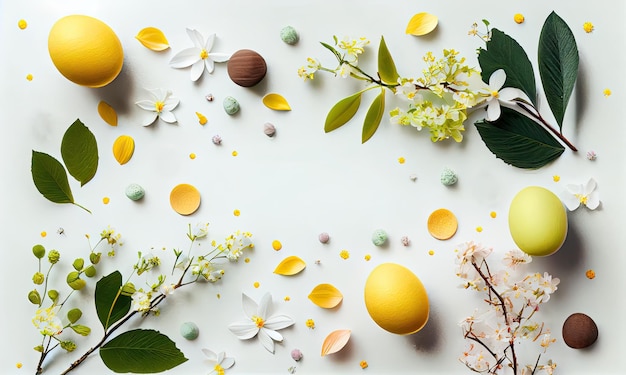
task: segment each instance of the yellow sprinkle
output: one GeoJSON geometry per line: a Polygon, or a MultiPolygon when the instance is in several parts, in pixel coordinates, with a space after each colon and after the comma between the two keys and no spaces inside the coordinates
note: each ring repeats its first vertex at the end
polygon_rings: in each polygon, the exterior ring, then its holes
{"type": "Polygon", "coordinates": [[[240,210],[236,209],[233,211],[234,216],[240,216],[240,210]]]}
{"type": "Polygon", "coordinates": [[[219,300],[221,297],[221,295],[219,293],[216,295],[219,300]]]}
{"type": "Polygon", "coordinates": [[[603,93],[605,97],[607,97],[611,95],[612,93],[613,92],[609,89],[607,88],[605,89],[604,89],[603,93]]]}
{"type": "Polygon", "coordinates": [[[560,180],[560,176],[558,175],[554,175],[553,177],[553,181],[555,182],[559,182],[560,180]]]}
{"type": "Polygon", "coordinates": [[[279,240],[275,240],[272,242],[272,246],[275,251],[278,251],[282,249],[282,244],[279,240]]]}
{"type": "Polygon", "coordinates": [[[202,114],[198,112],[195,112],[199,120],[199,124],[204,125],[208,122],[207,118],[202,114]]]}
{"type": "Polygon", "coordinates": [[[259,282],[254,282],[254,284],[253,284],[255,288],[259,288],[260,284],[259,282]]]}
{"type": "Polygon", "coordinates": [[[194,159],[196,158],[196,154],[194,153],[190,153],[189,158],[193,160],[194,159]]]}
{"type": "Polygon", "coordinates": [[[522,23],[525,21],[525,18],[523,14],[517,13],[514,16],[514,20],[517,24],[521,24],[522,23]]]}
{"type": "Polygon", "coordinates": [[[360,366],[363,370],[364,369],[368,367],[368,365],[367,361],[363,360],[360,362],[360,366]]]}
{"type": "Polygon", "coordinates": [[[588,279],[591,279],[595,278],[595,271],[591,269],[587,270],[585,274],[588,279]]]}
{"type": "Polygon", "coordinates": [[[491,211],[490,214],[491,218],[496,218],[497,214],[495,211],[491,211]]]}
{"type": "Polygon", "coordinates": [[[429,250],[428,254],[432,256],[432,254],[433,256],[435,252],[433,251],[435,250],[429,250]]]}
{"type": "Polygon", "coordinates": [[[250,262],[250,258],[245,258],[244,261],[245,263],[249,263],[250,262]]]}
{"type": "Polygon", "coordinates": [[[365,260],[367,261],[371,260],[371,256],[370,254],[366,254],[364,257],[365,260]]]}
{"type": "Polygon", "coordinates": [[[344,259],[344,260],[349,258],[350,255],[348,251],[346,250],[342,250],[340,253],[340,257],[344,259]]]}
{"type": "Polygon", "coordinates": [[[305,323],[308,328],[313,329],[315,328],[315,323],[313,319],[307,319],[305,323]]]}
{"type": "Polygon", "coordinates": [[[46,237],[47,236],[47,232],[45,231],[43,231],[40,233],[41,237],[46,237]]]}
{"type": "Polygon", "coordinates": [[[102,201],[105,205],[109,203],[110,202],[110,198],[108,197],[103,197],[102,201]]]}
{"type": "Polygon", "coordinates": [[[33,75],[31,74],[27,74],[26,78],[28,81],[32,81],[33,79],[33,75]]]}
{"type": "Polygon", "coordinates": [[[476,231],[480,233],[481,231],[482,233],[483,229],[481,226],[477,226],[479,227],[476,227],[476,231]]]}
{"type": "Polygon", "coordinates": [[[18,27],[23,30],[27,28],[27,23],[24,19],[20,19],[18,22],[18,27]]]}
{"type": "Polygon", "coordinates": [[[239,154],[238,153],[235,149],[233,152],[232,150],[232,156],[235,157],[239,154]]]}
{"type": "Polygon", "coordinates": [[[285,296],[284,299],[284,301],[288,302],[289,300],[290,302],[290,296],[285,296]]]}
{"type": "Polygon", "coordinates": [[[405,159],[404,157],[400,157],[399,156],[398,161],[400,164],[404,164],[406,160],[405,159]]]}
{"type": "Polygon", "coordinates": [[[583,28],[586,33],[590,33],[594,30],[594,26],[593,23],[589,22],[585,22],[583,25],[583,28]]]}

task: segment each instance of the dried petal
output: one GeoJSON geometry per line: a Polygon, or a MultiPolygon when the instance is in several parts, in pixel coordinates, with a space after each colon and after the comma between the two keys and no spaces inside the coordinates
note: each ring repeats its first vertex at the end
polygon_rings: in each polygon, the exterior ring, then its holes
{"type": "Polygon", "coordinates": [[[335,353],[341,350],[348,342],[351,334],[351,330],[337,330],[330,333],[325,339],[322,345],[321,356],[325,356],[329,354],[335,353]]]}
{"type": "Polygon", "coordinates": [[[118,137],[115,141],[113,145],[113,155],[120,165],[126,164],[131,158],[134,152],[135,145],[133,138],[127,135],[123,135],[118,137]]]}
{"type": "Polygon", "coordinates": [[[406,34],[412,34],[410,35],[420,36],[425,35],[433,31],[436,27],[438,23],[438,17],[434,15],[428,13],[423,12],[414,15],[409,22],[406,29],[406,34]]]}
{"type": "Polygon", "coordinates": [[[97,109],[100,116],[106,123],[112,126],[117,126],[118,122],[117,114],[115,110],[107,103],[103,101],[100,101],[97,109]]]}
{"type": "Polygon", "coordinates": [[[281,111],[287,111],[291,110],[290,106],[285,98],[279,94],[274,93],[270,93],[263,97],[263,102],[265,106],[271,109],[281,111]]]}
{"type": "Polygon", "coordinates": [[[281,275],[289,276],[297,274],[303,270],[306,266],[305,262],[300,258],[296,256],[289,256],[279,263],[279,264],[274,271],[274,273],[281,275]]]}
{"type": "Polygon", "coordinates": [[[334,308],[342,301],[343,297],[342,293],[336,288],[330,284],[319,284],[312,290],[308,297],[311,301],[320,307],[325,308],[334,308]]]}
{"type": "Polygon", "coordinates": [[[152,27],[148,27],[143,29],[136,35],[136,39],[143,45],[147,48],[154,51],[161,51],[165,50],[169,48],[169,43],[162,31],[156,28],[152,27]]]}

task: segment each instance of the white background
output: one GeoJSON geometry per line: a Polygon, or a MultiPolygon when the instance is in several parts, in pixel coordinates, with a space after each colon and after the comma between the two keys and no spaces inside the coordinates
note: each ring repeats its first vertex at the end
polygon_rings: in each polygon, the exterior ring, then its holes
{"type": "MultiPolygon", "coordinates": [[[[31,349],[41,341],[30,320],[35,310],[26,298],[37,263],[30,250],[36,242],[60,251],[66,268],[75,257],[88,255],[85,233],[95,238],[108,224],[123,234],[124,245],[116,258],[103,260],[100,276],[117,269],[128,276],[138,251],[155,253],[163,259],[165,274],[173,262],[171,248],[186,248],[187,223],[210,222],[210,237],[219,241],[237,228],[253,232],[256,245],[249,262],[230,265],[221,283],[183,287],[163,305],[161,317],[132,322],[129,327],[153,327],[172,337],[190,360],[169,373],[191,374],[211,372],[199,348],[206,347],[236,357],[236,364],[228,373],[285,373],[293,365],[299,373],[361,373],[359,361],[369,361],[368,373],[456,374],[468,372],[457,359],[465,348],[458,322],[482,304],[480,296],[459,288],[454,272],[455,246],[471,239],[495,248],[494,260],[515,246],[508,232],[508,204],[522,187],[539,184],[559,194],[567,183],[584,183],[592,176],[598,181],[602,204],[595,212],[583,208],[569,214],[569,233],[563,248],[553,256],[534,260],[528,271],[549,272],[560,279],[559,290],[539,313],[558,339],[543,358],[553,358],[561,374],[612,374],[620,372],[624,330],[623,231],[623,108],[624,98],[623,4],[612,1],[430,1],[293,2],[211,1],[136,1],[1,1],[0,6],[1,85],[0,100],[4,143],[1,152],[2,308],[1,373],[33,374],[39,355],[31,349]],[[331,134],[323,134],[324,118],[334,103],[359,89],[358,83],[321,74],[312,82],[303,82],[295,73],[309,55],[332,67],[334,60],[318,41],[332,42],[332,36],[366,37],[373,41],[360,63],[373,73],[378,40],[383,34],[402,76],[419,76],[424,52],[455,48],[477,67],[475,52],[482,42],[466,34],[472,23],[485,19],[517,40],[525,48],[536,69],[536,44],[544,20],[553,9],[572,27],[580,53],[580,74],[563,130],[581,152],[566,151],[555,163],[536,171],[524,171],[505,165],[488,151],[471,123],[482,115],[476,113],[467,122],[464,142],[431,143],[428,134],[390,124],[386,115],[377,134],[365,145],[359,144],[364,107],[352,122],[331,134]],[[57,72],[47,54],[47,35],[55,20],[70,14],[86,14],[103,20],[115,30],[125,49],[124,69],[118,79],[103,89],[89,89],[72,84],[57,72]],[[404,264],[422,280],[430,296],[431,316],[425,329],[409,337],[384,332],[369,318],[362,299],[365,278],[376,265],[389,261],[404,264]],[[94,179],[83,187],[70,180],[76,201],[92,210],[91,215],[75,206],[51,204],[36,191],[30,175],[30,150],[44,151],[60,159],[59,147],[65,129],[79,117],[97,137],[101,164],[94,179]],[[216,32],[215,52],[232,52],[245,48],[256,50],[267,60],[268,74],[262,83],[251,89],[232,84],[223,63],[195,84],[189,80],[189,69],[169,69],[170,57],[191,44],[184,30],[193,27],[205,36],[216,32]],[[280,332],[286,337],[272,356],[255,340],[239,341],[226,326],[245,317],[240,305],[242,291],[258,300],[267,291],[274,296],[273,311],[291,316],[297,324],[280,332]],[[133,102],[147,97],[144,88],[169,88],[182,100],[175,112],[178,125],[157,122],[147,129],[140,125],[141,111],[133,102]],[[559,336],[563,320],[573,312],[585,312],[597,322],[601,336],[592,348],[577,351],[567,347],[559,336]],[[194,184],[203,195],[200,210],[188,217],[179,216],[169,206],[169,191],[180,182],[194,184]],[[457,234],[449,241],[436,241],[426,231],[427,216],[440,206],[452,210],[460,220],[457,234]],[[311,289],[319,283],[333,283],[345,296],[341,306],[325,311],[306,299],[311,289]],[[425,11],[440,16],[439,28],[421,39],[403,33],[412,14],[425,11]],[[159,53],[146,49],[133,36],[149,25],[163,30],[172,48],[159,53]],[[341,352],[324,358],[319,355],[323,338],[334,329],[352,329],[350,344],[341,352]],[[136,151],[130,163],[120,166],[110,153],[113,141],[124,133],[136,139],[136,151]],[[289,279],[271,272],[287,255],[297,255],[307,262],[306,271],[289,279]],[[270,91],[284,95],[292,106],[291,112],[275,112],[262,105],[261,97],[270,91]],[[120,117],[116,128],[101,121],[96,109],[100,99],[112,104],[120,117]],[[196,341],[186,341],[177,332],[183,321],[195,321],[202,331],[196,341]],[[123,195],[126,185],[139,182],[146,190],[145,200],[133,203],[123,195]],[[290,24],[300,32],[300,42],[292,47],[279,40],[280,29],[290,24]],[[228,94],[238,99],[242,108],[237,116],[226,116],[220,103],[228,94]],[[459,183],[450,189],[439,182],[439,174],[446,166],[458,171],[459,183]],[[370,243],[371,232],[380,227],[389,233],[389,245],[379,249],[370,243]],[[272,122],[278,130],[274,139],[263,135],[263,123],[272,122]],[[323,230],[331,234],[331,243],[322,246],[316,238],[323,230]],[[301,349],[305,358],[297,364],[289,356],[293,348],[301,349]],[[512,21],[514,13],[524,13],[527,21],[519,26],[512,21]],[[199,126],[195,111],[207,116],[208,125],[199,126]],[[210,143],[215,133],[224,139],[220,148],[210,143]],[[581,27],[588,20],[596,29],[587,35],[581,27]],[[584,155],[593,148],[599,157],[592,163],[584,155]],[[284,244],[278,253],[270,245],[275,238],[284,244]],[[409,248],[399,244],[404,234],[412,239],[409,248]],[[309,317],[317,322],[314,331],[304,325],[309,317]],[[590,267],[598,276],[592,281],[584,276],[590,267]],[[347,261],[338,256],[343,248],[352,254],[347,261]],[[29,22],[26,30],[17,28],[19,18],[29,22]],[[203,98],[210,92],[217,98],[211,104],[203,98]],[[602,95],[605,87],[614,92],[609,98],[602,95]]],[[[79,348],[73,354],[58,353],[47,360],[46,373],[59,373],[99,338],[100,330],[91,299],[94,283],[71,300],[82,307],[93,335],[78,340],[79,348]]],[[[74,372],[81,374],[108,371],[95,355],[74,372]]],[[[541,112],[552,121],[548,107],[542,97],[541,112]]],[[[61,288],[66,270],[54,280],[61,288]]],[[[387,108],[401,104],[391,99],[387,108]]]]}

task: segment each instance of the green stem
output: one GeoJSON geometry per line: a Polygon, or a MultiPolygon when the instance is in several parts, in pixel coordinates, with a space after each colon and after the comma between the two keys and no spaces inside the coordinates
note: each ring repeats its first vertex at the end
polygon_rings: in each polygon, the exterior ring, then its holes
{"type": "Polygon", "coordinates": [[[542,124],[558,138],[569,148],[576,153],[578,151],[576,147],[566,138],[563,136],[562,132],[558,131],[545,120],[533,106],[535,112],[531,111],[527,106],[528,105],[518,102],[517,101],[517,105],[525,111],[534,119],[542,124]]]}
{"type": "Polygon", "coordinates": [[[91,214],[91,211],[85,207],[77,203],[73,202],[71,203],[83,209],[89,213],[91,214]]]}

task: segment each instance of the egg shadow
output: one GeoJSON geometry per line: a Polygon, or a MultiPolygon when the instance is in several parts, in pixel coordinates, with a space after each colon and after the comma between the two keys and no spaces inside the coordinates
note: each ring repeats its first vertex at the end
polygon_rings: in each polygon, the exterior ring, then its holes
{"type": "Polygon", "coordinates": [[[110,83],[102,87],[90,89],[90,90],[97,98],[106,102],[113,107],[118,114],[127,114],[130,110],[130,103],[132,102],[129,97],[134,87],[134,82],[132,78],[133,77],[126,61],[125,60],[122,69],[116,78],[110,83]]]}
{"type": "Polygon", "coordinates": [[[425,326],[419,331],[406,337],[407,341],[414,347],[416,351],[430,353],[436,352],[441,347],[442,327],[439,315],[435,312],[431,311],[429,318],[425,326]]]}

